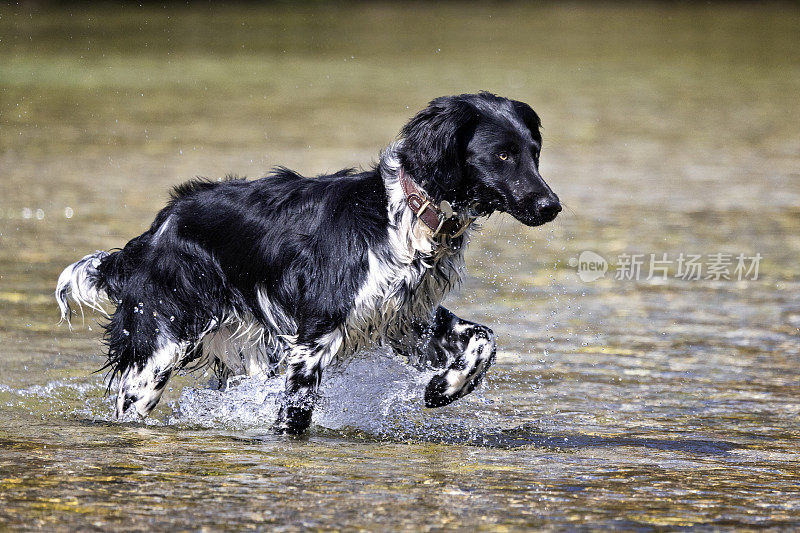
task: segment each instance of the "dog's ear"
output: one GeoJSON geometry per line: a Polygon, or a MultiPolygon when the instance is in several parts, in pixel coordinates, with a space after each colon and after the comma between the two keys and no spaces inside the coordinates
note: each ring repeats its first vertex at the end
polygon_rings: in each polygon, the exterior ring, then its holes
{"type": "Polygon", "coordinates": [[[541,126],[541,120],[535,111],[527,104],[520,101],[512,100],[511,102],[515,112],[522,121],[525,126],[529,129],[534,140],[541,143],[541,134],[540,130],[541,126]]]}
{"type": "Polygon", "coordinates": [[[401,164],[416,180],[429,182],[429,192],[439,193],[456,189],[463,176],[466,153],[466,145],[475,128],[478,120],[478,111],[470,102],[458,97],[442,97],[434,100],[424,109],[415,115],[404,127],[401,133],[403,140],[400,156],[401,164]]]}

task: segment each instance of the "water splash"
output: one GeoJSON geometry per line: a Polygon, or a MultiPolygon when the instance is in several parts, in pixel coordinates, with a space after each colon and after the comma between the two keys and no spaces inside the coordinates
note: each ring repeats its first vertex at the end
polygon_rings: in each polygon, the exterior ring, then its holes
{"type": "MultiPolygon", "coordinates": [[[[432,376],[433,372],[420,372],[386,351],[372,350],[330,368],[325,373],[320,391],[321,399],[314,413],[313,424],[334,430],[356,430],[376,435],[382,435],[420,424],[423,415],[422,398],[425,385],[432,376]]],[[[281,394],[284,387],[284,378],[280,375],[272,378],[242,378],[231,383],[224,391],[186,387],[173,407],[174,411],[168,420],[168,424],[245,429],[265,428],[271,426],[277,416],[281,394]]]]}
{"type": "MultiPolygon", "coordinates": [[[[468,396],[447,407],[425,410],[423,398],[425,386],[436,372],[418,370],[387,349],[378,348],[360,354],[326,369],[320,389],[320,399],[313,417],[312,433],[395,441],[415,441],[491,445],[500,420],[510,421],[498,411],[494,401],[483,395],[492,388],[491,383],[485,384],[468,396]]],[[[114,394],[105,396],[105,385],[101,378],[93,381],[70,378],[19,389],[0,384],[0,400],[14,406],[26,408],[30,414],[108,422],[222,430],[251,435],[269,433],[277,417],[284,386],[284,375],[272,377],[234,378],[223,391],[199,385],[183,387],[178,398],[167,405],[166,414],[151,416],[143,420],[114,420],[114,394]]]]}

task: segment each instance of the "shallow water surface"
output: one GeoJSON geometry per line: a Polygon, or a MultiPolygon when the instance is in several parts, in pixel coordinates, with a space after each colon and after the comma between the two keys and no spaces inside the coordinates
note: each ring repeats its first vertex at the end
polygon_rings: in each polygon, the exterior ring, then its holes
{"type": "Polygon", "coordinates": [[[0,398],[0,526],[21,529],[363,528],[371,529],[679,528],[800,528],[800,271],[796,263],[800,246],[800,11],[788,6],[545,5],[494,5],[289,7],[87,9],[32,13],[0,8],[0,398]],[[104,362],[96,316],[59,328],[52,290],[61,268],[90,251],[120,246],[147,226],[174,184],[195,175],[220,176],[230,172],[256,177],[279,163],[309,174],[371,163],[413,112],[434,96],[485,89],[530,102],[545,122],[542,172],[568,207],[552,225],[528,229],[507,216],[494,215],[472,239],[466,284],[446,301],[460,316],[490,325],[498,333],[499,359],[481,390],[445,408],[427,411],[420,402],[427,377],[380,349],[334,367],[325,376],[322,402],[308,437],[293,439],[271,435],[281,380],[243,380],[222,393],[208,388],[208,375],[179,376],[146,423],[116,423],[99,368],[104,362]],[[588,250],[608,261],[606,275],[590,282],[577,272],[588,250]],[[704,268],[699,279],[686,279],[677,259],[699,253],[704,268]],[[758,276],[736,274],[738,255],[760,258],[758,276]],[[625,275],[625,257],[641,253],[641,275],[625,275]],[[716,253],[724,253],[721,275],[709,269],[716,253]]]}

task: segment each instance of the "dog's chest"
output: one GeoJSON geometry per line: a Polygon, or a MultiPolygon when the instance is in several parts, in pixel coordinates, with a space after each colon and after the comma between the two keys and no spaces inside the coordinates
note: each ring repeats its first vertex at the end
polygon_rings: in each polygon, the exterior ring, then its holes
{"type": "Polygon", "coordinates": [[[363,348],[382,338],[397,338],[413,334],[413,323],[429,319],[434,309],[441,303],[449,289],[458,284],[463,271],[463,254],[461,250],[451,251],[438,256],[420,256],[408,262],[389,254],[383,255],[370,251],[368,255],[368,268],[362,285],[355,298],[353,309],[345,326],[346,351],[353,352],[363,348]]]}

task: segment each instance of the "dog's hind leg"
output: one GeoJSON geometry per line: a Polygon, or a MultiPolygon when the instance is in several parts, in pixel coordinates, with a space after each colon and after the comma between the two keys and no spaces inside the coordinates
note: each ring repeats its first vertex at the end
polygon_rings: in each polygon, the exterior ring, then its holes
{"type": "Polygon", "coordinates": [[[342,346],[343,338],[341,331],[337,329],[309,343],[297,343],[290,346],[287,358],[286,388],[275,427],[278,432],[286,434],[297,435],[302,434],[310,425],[323,370],[335,357],[342,346]]]}
{"type": "Polygon", "coordinates": [[[116,417],[120,418],[132,411],[140,417],[145,417],[155,408],[176,366],[182,363],[187,350],[197,342],[200,318],[193,315],[178,313],[166,294],[158,292],[154,285],[145,285],[140,282],[132,287],[129,294],[125,295],[105,328],[109,352],[107,365],[119,378],[115,408],[116,417]]]}
{"type": "Polygon", "coordinates": [[[425,389],[425,407],[438,407],[446,405],[470,393],[482,380],[495,358],[496,351],[495,336],[491,329],[485,326],[461,319],[443,307],[439,307],[427,332],[428,339],[426,359],[422,361],[431,366],[442,368],[447,367],[445,371],[433,377],[425,389]]]}
{"type": "Polygon", "coordinates": [[[145,418],[157,404],[176,365],[182,357],[186,349],[186,343],[180,343],[159,338],[159,347],[155,349],[142,366],[135,362],[121,373],[116,402],[116,418],[121,418],[132,408],[138,416],[145,418]]]}

